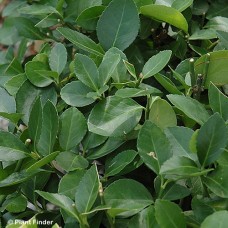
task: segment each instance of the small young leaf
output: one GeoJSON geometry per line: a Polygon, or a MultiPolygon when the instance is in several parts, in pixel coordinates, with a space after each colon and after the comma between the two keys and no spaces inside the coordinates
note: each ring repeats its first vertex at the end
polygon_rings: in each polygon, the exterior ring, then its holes
{"type": "Polygon", "coordinates": [[[144,78],[148,78],[160,72],[167,64],[171,57],[172,53],[172,51],[168,50],[164,50],[166,51],[162,51],[157,54],[153,56],[148,60],[144,66],[142,71],[143,77],[144,78]]]}

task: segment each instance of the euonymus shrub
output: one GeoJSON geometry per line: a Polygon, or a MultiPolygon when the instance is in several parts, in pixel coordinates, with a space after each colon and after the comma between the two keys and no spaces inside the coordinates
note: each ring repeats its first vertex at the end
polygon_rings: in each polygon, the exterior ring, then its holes
{"type": "Polygon", "coordinates": [[[3,22],[0,32],[1,51],[0,56],[0,116],[9,121],[8,131],[0,131],[0,183],[1,227],[22,227],[19,222],[25,227],[67,227],[127,227],[131,228],[176,227],[226,227],[228,222],[228,135],[227,131],[228,109],[227,87],[228,81],[228,31],[227,27],[228,13],[225,1],[181,0],[162,1],[144,0],[75,0],[29,1],[22,0],[9,2],[2,12],[3,22]]]}

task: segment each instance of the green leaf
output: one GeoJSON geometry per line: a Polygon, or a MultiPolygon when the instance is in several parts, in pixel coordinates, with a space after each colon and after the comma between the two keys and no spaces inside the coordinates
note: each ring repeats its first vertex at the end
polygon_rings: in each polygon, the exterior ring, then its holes
{"type": "Polygon", "coordinates": [[[145,164],[152,170],[157,174],[159,173],[160,166],[167,160],[172,156],[172,154],[169,142],[162,130],[154,124],[149,121],[146,121],[140,131],[138,137],[137,146],[139,153],[140,156],[145,164]]]}
{"type": "Polygon", "coordinates": [[[219,31],[228,32],[227,26],[226,26],[228,22],[228,18],[226,17],[216,16],[218,17],[215,17],[209,20],[209,21],[206,25],[205,27],[208,28],[213,29],[219,31]]]}
{"type": "Polygon", "coordinates": [[[204,29],[202,30],[198,30],[193,33],[189,38],[189,40],[204,40],[213,39],[217,38],[217,35],[215,30],[213,29],[204,29]]]}
{"type": "Polygon", "coordinates": [[[67,84],[62,88],[60,93],[61,97],[67,104],[72,106],[81,107],[86,106],[94,102],[94,99],[90,98],[89,98],[86,96],[88,93],[93,91],[93,90],[82,83],[83,82],[78,81],[74,81],[67,84]]]}
{"type": "Polygon", "coordinates": [[[34,87],[27,79],[22,85],[18,91],[16,95],[16,102],[17,112],[19,113],[23,113],[24,115],[22,118],[25,124],[28,124],[29,118],[30,113],[33,106],[33,104],[36,100],[39,95],[40,95],[42,104],[46,103],[47,100],[49,100],[53,102],[54,103],[56,103],[57,99],[57,95],[55,90],[53,87],[41,88],[34,87]]]}
{"type": "Polygon", "coordinates": [[[17,125],[19,120],[23,117],[23,114],[17,113],[12,113],[0,112],[0,116],[6,119],[7,119],[16,125],[17,125]]]}
{"type": "Polygon", "coordinates": [[[42,124],[43,118],[43,111],[41,103],[41,99],[39,97],[34,104],[31,111],[28,124],[28,131],[29,135],[32,140],[34,151],[38,151],[36,150],[37,144],[38,143],[41,133],[42,124]]]}
{"type": "Polygon", "coordinates": [[[126,134],[132,130],[138,123],[141,117],[142,107],[133,100],[129,98],[122,99],[121,97],[111,96],[100,102],[93,108],[90,114],[88,121],[88,126],[90,131],[97,134],[105,136],[120,136],[126,134]]]}
{"type": "Polygon", "coordinates": [[[23,212],[26,209],[27,205],[27,201],[26,197],[22,195],[19,195],[15,197],[12,197],[6,200],[2,205],[2,207],[6,209],[8,212],[15,213],[23,212]]]}
{"type": "Polygon", "coordinates": [[[60,145],[64,150],[68,150],[72,149],[78,145],[81,141],[85,135],[87,130],[87,125],[86,120],[83,114],[77,109],[73,107],[70,108],[63,112],[60,118],[60,124],[59,141],[60,145]]]}
{"type": "Polygon", "coordinates": [[[43,40],[45,37],[43,33],[37,28],[36,28],[34,23],[30,19],[23,17],[13,17],[13,22],[20,35],[23,37],[35,40],[43,40]]]}
{"type": "Polygon", "coordinates": [[[55,13],[58,14],[60,13],[53,7],[48,5],[44,5],[32,4],[34,5],[30,5],[19,9],[19,12],[23,14],[39,15],[55,13]]]}
{"type": "Polygon", "coordinates": [[[49,163],[54,160],[59,153],[60,152],[54,152],[44,157],[38,161],[36,162],[28,168],[27,169],[26,171],[29,172],[33,171],[49,163]]]}
{"type": "Polygon", "coordinates": [[[105,203],[106,205],[112,207],[110,208],[112,209],[108,210],[108,213],[111,217],[115,217],[117,215],[128,217],[133,215],[137,213],[154,202],[151,195],[147,189],[141,184],[138,182],[134,180],[128,179],[121,179],[114,182],[107,187],[104,192],[104,197],[105,203]]]}
{"type": "Polygon", "coordinates": [[[89,164],[87,160],[83,157],[72,152],[68,152],[66,151],[61,153],[56,157],[56,161],[61,168],[68,172],[71,171],[73,171],[79,169],[83,169],[87,168],[89,164]]]}
{"type": "Polygon", "coordinates": [[[209,102],[212,109],[214,113],[216,112],[220,113],[220,114],[226,122],[228,119],[228,108],[227,110],[228,104],[228,97],[223,94],[212,82],[209,86],[209,91],[208,89],[209,97],[209,102]]]}
{"type": "Polygon", "coordinates": [[[74,70],[77,78],[83,83],[87,86],[94,90],[94,91],[98,91],[99,89],[99,75],[98,70],[93,60],[90,58],[84,55],[80,54],[76,54],[75,57],[74,66],[75,66],[74,70]]]}
{"type": "Polygon", "coordinates": [[[29,172],[29,173],[24,170],[23,171],[17,172],[15,172],[10,175],[4,179],[0,181],[0,188],[5,187],[11,186],[19,184],[28,180],[40,172],[42,171],[40,170],[36,170],[32,172],[29,172]]]}
{"type": "Polygon", "coordinates": [[[171,7],[166,6],[162,5],[155,5],[151,4],[151,5],[142,6],[140,9],[141,13],[142,14],[153,19],[166,22],[182,30],[186,33],[188,33],[188,24],[184,16],[177,10],[171,7]]]}
{"type": "Polygon", "coordinates": [[[14,97],[8,94],[6,90],[2,88],[0,88],[0,98],[1,96],[0,103],[0,112],[13,113],[17,112],[16,111],[16,103],[14,97]]]}
{"type": "Polygon", "coordinates": [[[85,136],[82,141],[83,149],[85,150],[94,148],[101,145],[102,144],[107,140],[107,137],[95,134],[91,132],[87,132],[87,134],[85,136]]]}
{"type": "Polygon", "coordinates": [[[77,171],[67,173],[67,174],[62,177],[59,183],[58,193],[62,194],[68,197],[73,200],[75,199],[75,194],[79,184],[81,180],[85,173],[85,170],[75,170],[77,171]]]}
{"type": "Polygon", "coordinates": [[[104,10],[106,8],[103,6],[95,6],[88,8],[81,12],[81,13],[78,17],[76,21],[77,24],[83,28],[87,30],[96,30],[96,28],[97,22],[100,16],[104,10]]]}
{"type": "Polygon", "coordinates": [[[204,84],[205,88],[208,88],[211,82],[218,86],[228,84],[228,77],[226,77],[228,70],[227,60],[228,58],[228,52],[227,50],[224,50],[220,51],[216,51],[209,53],[210,55],[210,59],[206,77],[204,74],[205,68],[207,63],[208,65],[208,59],[207,61],[206,55],[200,57],[195,63],[195,73],[197,74],[201,74],[205,76],[204,80],[205,82],[204,84]]]}
{"type": "Polygon", "coordinates": [[[90,150],[87,157],[88,159],[93,160],[104,156],[110,153],[116,149],[124,143],[124,139],[123,139],[119,137],[109,137],[107,141],[102,145],[94,149],[90,150]]]}
{"type": "Polygon", "coordinates": [[[128,223],[128,228],[132,228],[143,227],[143,228],[158,227],[158,225],[155,218],[155,210],[153,206],[149,206],[141,211],[130,219],[128,223]]]}
{"type": "Polygon", "coordinates": [[[181,210],[179,206],[172,202],[165,200],[158,199],[155,203],[155,217],[160,227],[165,228],[185,228],[186,226],[184,215],[181,210]]]}
{"type": "Polygon", "coordinates": [[[180,0],[176,0],[172,3],[171,7],[176,9],[180,12],[184,11],[186,9],[193,4],[193,0],[186,0],[184,1],[180,0]]]}
{"type": "Polygon", "coordinates": [[[52,49],[49,56],[49,63],[51,70],[56,72],[60,75],[64,69],[65,66],[67,62],[67,51],[64,45],[60,43],[56,43],[54,47],[52,49]]]}
{"type": "Polygon", "coordinates": [[[58,131],[58,127],[59,123],[57,110],[51,101],[47,101],[43,109],[43,119],[40,137],[38,142],[37,144],[37,148],[40,154],[41,154],[44,156],[48,155],[53,152],[53,148],[56,140],[56,138],[58,131]]]}
{"type": "Polygon", "coordinates": [[[136,151],[132,150],[127,150],[125,151],[124,151],[115,156],[111,161],[107,162],[106,163],[105,176],[113,176],[119,173],[120,172],[128,165],[133,161],[137,154],[136,151]]]}
{"type": "Polygon", "coordinates": [[[167,95],[167,97],[171,103],[175,106],[190,118],[194,120],[201,125],[205,123],[208,119],[209,117],[209,115],[207,111],[201,103],[196,100],[189,97],[185,97],[184,95],[175,95],[169,94],[171,95],[167,95]]]}
{"type": "Polygon", "coordinates": [[[113,48],[110,48],[105,54],[102,61],[98,69],[99,73],[100,88],[101,87],[107,84],[114,72],[116,70],[119,63],[121,59],[121,56],[117,53],[115,53],[113,48]]]}
{"type": "Polygon", "coordinates": [[[212,172],[204,178],[204,184],[214,193],[218,196],[222,198],[228,198],[228,184],[227,180],[228,176],[228,167],[226,166],[218,166],[218,168],[214,171],[212,172]]]}
{"type": "Polygon", "coordinates": [[[137,79],[136,72],[134,65],[125,60],[123,60],[124,63],[126,68],[127,68],[128,71],[131,75],[132,76],[136,79],[137,79]]]}
{"type": "Polygon", "coordinates": [[[176,115],[172,107],[166,100],[160,99],[156,99],[152,104],[150,107],[149,120],[154,123],[158,126],[163,129],[168,127],[172,127],[177,125],[177,122],[176,115]]]}
{"type": "Polygon", "coordinates": [[[228,130],[224,121],[217,112],[214,115],[210,117],[206,123],[200,128],[197,139],[197,153],[199,160],[199,161],[203,167],[209,165],[215,161],[220,156],[227,144],[228,138],[227,139],[228,131],[228,130]]]}
{"type": "Polygon", "coordinates": [[[0,131],[0,161],[16,161],[24,158],[28,156],[28,150],[21,140],[14,135],[8,132],[0,131]]]}
{"type": "Polygon", "coordinates": [[[27,77],[33,85],[37,86],[38,87],[45,87],[49,85],[53,82],[53,79],[50,77],[44,72],[38,72],[41,70],[49,72],[48,71],[48,67],[44,63],[37,61],[29,61],[25,66],[25,70],[27,77]]]}
{"type": "Polygon", "coordinates": [[[10,95],[15,96],[17,92],[21,86],[26,80],[27,78],[25,74],[23,74],[25,73],[14,76],[9,80],[6,82],[4,86],[6,90],[7,90],[10,95]]]}
{"type": "Polygon", "coordinates": [[[88,170],[82,178],[77,188],[77,190],[75,194],[75,201],[76,207],[80,213],[82,213],[89,212],[92,208],[93,204],[94,204],[96,199],[98,195],[99,187],[99,183],[98,172],[96,166],[94,165],[88,170]]]}
{"type": "Polygon", "coordinates": [[[112,47],[116,47],[123,51],[134,41],[138,33],[139,27],[139,20],[138,11],[136,6],[133,0],[113,0],[104,11],[97,23],[97,33],[98,39],[102,46],[107,50],[112,47]]]}
{"type": "Polygon", "coordinates": [[[140,88],[125,88],[117,90],[116,94],[115,95],[122,98],[137,97],[146,96],[151,94],[156,95],[158,95],[162,93],[161,91],[153,87],[149,88],[144,88],[146,89],[140,88]]]}
{"type": "Polygon", "coordinates": [[[189,158],[195,161],[197,160],[197,158],[196,154],[191,152],[190,147],[190,141],[192,138],[194,132],[192,129],[184,127],[180,127],[178,126],[176,127],[172,127],[165,129],[165,133],[169,141],[174,155],[179,156],[184,156],[189,158]]]}
{"type": "Polygon", "coordinates": [[[222,227],[220,228],[224,227],[225,228],[227,226],[228,220],[228,211],[226,210],[223,210],[215,212],[213,214],[208,216],[203,222],[201,225],[201,228],[212,228],[216,226],[217,227],[222,227]]]}
{"type": "Polygon", "coordinates": [[[72,43],[79,48],[92,54],[94,54],[98,56],[103,57],[104,53],[103,49],[91,39],[87,36],[83,34],[76,31],[72,30],[68,28],[58,28],[57,31],[58,31],[67,39],[72,43]]]}
{"type": "Polygon", "coordinates": [[[183,93],[181,92],[180,91],[170,79],[163,75],[159,73],[155,75],[154,74],[155,79],[170,93],[173,94],[177,94],[181,95],[183,93]]]}
{"type": "Polygon", "coordinates": [[[65,211],[66,211],[67,214],[76,219],[79,221],[79,216],[77,211],[75,207],[74,206],[74,202],[68,197],[60,194],[56,194],[47,192],[40,191],[36,191],[39,195],[51,203],[59,207],[65,211]]]}
{"type": "Polygon", "coordinates": [[[159,72],[166,66],[170,59],[172,54],[172,51],[168,50],[164,50],[166,51],[162,51],[157,54],[153,56],[148,60],[144,66],[142,71],[143,77],[144,78],[148,78],[158,73],[159,72]]]}
{"type": "Polygon", "coordinates": [[[162,164],[164,165],[161,166],[160,173],[162,175],[166,175],[167,177],[167,179],[180,178],[185,178],[193,176],[200,175],[200,170],[197,166],[195,162],[188,158],[186,157],[174,156],[168,160],[162,164]]]}

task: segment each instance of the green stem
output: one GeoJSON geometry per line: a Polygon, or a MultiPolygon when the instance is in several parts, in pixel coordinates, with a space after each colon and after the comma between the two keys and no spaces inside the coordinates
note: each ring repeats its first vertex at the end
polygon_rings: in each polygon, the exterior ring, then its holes
{"type": "Polygon", "coordinates": [[[189,66],[191,81],[191,86],[193,87],[196,83],[196,79],[194,67],[194,60],[192,57],[189,61],[189,66]]]}
{"type": "Polygon", "coordinates": [[[147,101],[145,113],[145,120],[149,119],[150,107],[150,97],[151,96],[147,95],[147,101]]]}

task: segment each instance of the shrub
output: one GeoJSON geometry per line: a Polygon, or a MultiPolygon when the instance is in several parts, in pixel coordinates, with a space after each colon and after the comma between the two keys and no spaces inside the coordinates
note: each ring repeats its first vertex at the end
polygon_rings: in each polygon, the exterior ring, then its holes
{"type": "Polygon", "coordinates": [[[225,228],[228,221],[227,201],[228,195],[228,153],[227,140],[228,100],[227,96],[228,72],[228,31],[227,27],[228,15],[225,1],[181,0],[158,1],[148,0],[67,0],[37,1],[10,1],[2,12],[3,22],[0,32],[1,51],[0,56],[0,116],[9,121],[8,131],[0,130],[0,183],[1,223],[3,227],[31,227],[81,227],[170,227],[213,227],[218,225],[225,228]]]}

